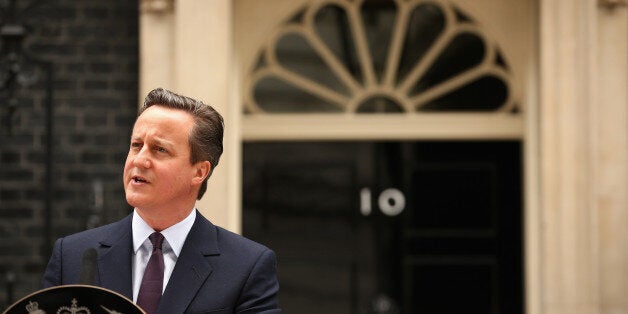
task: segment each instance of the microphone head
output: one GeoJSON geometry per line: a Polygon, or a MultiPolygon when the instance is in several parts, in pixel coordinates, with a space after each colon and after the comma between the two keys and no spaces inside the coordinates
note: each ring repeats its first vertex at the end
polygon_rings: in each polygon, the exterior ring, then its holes
{"type": "Polygon", "coordinates": [[[90,247],[84,251],[82,261],[81,271],[79,281],[80,284],[91,285],[95,285],[95,278],[97,267],[97,253],[95,249],[90,247]]]}

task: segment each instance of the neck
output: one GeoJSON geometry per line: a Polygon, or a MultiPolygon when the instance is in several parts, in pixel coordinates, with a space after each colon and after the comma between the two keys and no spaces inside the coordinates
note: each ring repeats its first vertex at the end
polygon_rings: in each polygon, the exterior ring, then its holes
{"type": "Polygon", "coordinates": [[[147,209],[137,208],[136,206],[136,210],[140,217],[155,231],[160,232],[177,223],[183,220],[190,214],[193,209],[194,208],[190,207],[186,210],[175,211],[147,209]]]}

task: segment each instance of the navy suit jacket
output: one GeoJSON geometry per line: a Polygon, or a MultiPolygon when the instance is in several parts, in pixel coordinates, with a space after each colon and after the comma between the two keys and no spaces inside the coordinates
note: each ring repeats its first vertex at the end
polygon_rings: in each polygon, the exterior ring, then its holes
{"type": "MultiPolygon", "coordinates": [[[[159,305],[157,313],[164,314],[191,313],[280,313],[277,300],[279,287],[276,272],[276,257],[274,252],[262,245],[214,225],[197,212],[196,219],[186,239],[159,305]]],[[[83,255],[86,249],[93,248],[98,252],[95,285],[112,290],[132,299],[132,260],[133,252],[131,224],[132,214],[117,222],[58,239],[56,242],[42,281],[42,288],[54,286],[79,283],[83,255]]]]}

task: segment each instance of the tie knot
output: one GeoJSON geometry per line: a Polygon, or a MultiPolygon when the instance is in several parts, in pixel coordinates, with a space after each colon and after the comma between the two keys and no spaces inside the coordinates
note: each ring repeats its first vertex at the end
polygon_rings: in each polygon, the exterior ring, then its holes
{"type": "Polygon", "coordinates": [[[153,232],[149,237],[149,241],[150,240],[153,246],[153,250],[158,249],[162,250],[162,245],[164,238],[164,237],[161,233],[157,232],[153,232]]]}

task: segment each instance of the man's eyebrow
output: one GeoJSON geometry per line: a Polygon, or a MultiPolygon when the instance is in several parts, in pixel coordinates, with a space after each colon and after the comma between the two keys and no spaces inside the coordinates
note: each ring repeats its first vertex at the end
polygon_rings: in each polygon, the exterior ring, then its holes
{"type": "Polygon", "coordinates": [[[163,139],[158,138],[154,138],[153,141],[154,144],[161,146],[166,146],[171,147],[175,144],[173,142],[163,139]]]}
{"type": "MultiPolygon", "coordinates": [[[[175,144],[171,141],[170,141],[163,139],[158,138],[154,138],[149,141],[150,142],[153,144],[160,146],[166,146],[171,147],[175,144]]],[[[131,139],[131,141],[144,141],[142,137],[140,136],[132,136],[131,139]]]]}

